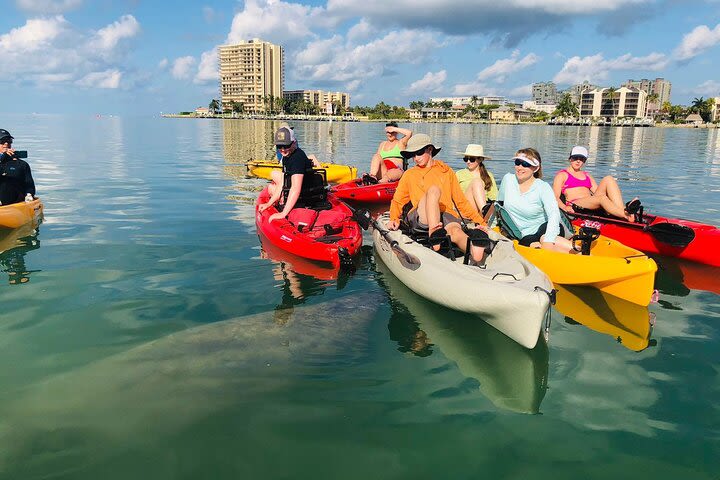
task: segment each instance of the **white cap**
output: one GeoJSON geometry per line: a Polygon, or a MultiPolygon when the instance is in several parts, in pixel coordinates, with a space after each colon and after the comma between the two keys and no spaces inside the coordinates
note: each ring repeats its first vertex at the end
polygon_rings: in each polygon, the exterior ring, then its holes
{"type": "Polygon", "coordinates": [[[588,157],[588,149],[582,146],[574,146],[571,151],[570,156],[570,157],[577,156],[581,156],[585,158],[586,160],[588,157]]]}

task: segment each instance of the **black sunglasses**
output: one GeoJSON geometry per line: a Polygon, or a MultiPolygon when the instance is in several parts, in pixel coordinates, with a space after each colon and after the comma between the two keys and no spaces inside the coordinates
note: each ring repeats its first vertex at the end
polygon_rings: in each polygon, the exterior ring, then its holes
{"type": "Polygon", "coordinates": [[[427,146],[420,149],[419,150],[412,152],[401,152],[402,157],[406,159],[410,159],[424,154],[426,152],[427,146]]]}
{"type": "Polygon", "coordinates": [[[523,160],[519,159],[515,159],[513,163],[517,166],[521,166],[527,168],[534,168],[534,165],[531,164],[523,160]]]}
{"type": "Polygon", "coordinates": [[[276,147],[278,150],[283,149],[288,149],[293,145],[291,144],[289,145],[276,145],[276,147]]]}
{"type": "Polygon", "coordinates": [[[4,140],[0,140],[0,144],[3,144],[12,145],[12,140],[10,139],[2,139],[4,140]]]}
{"type": "Polygon", "coordinates": [[[572,161],[576,160],[580,160],[584,162],[588,159],[587,158],[583,156],[575,155],[576,156],[571,156],[570,159],[572,161]]]}
{"type": "Polygon", "coordinates": [[[467,157],[467,156],[463,158],[464,162],[475,162],[479,161],[479,158],[475,157],[467,157]]]}

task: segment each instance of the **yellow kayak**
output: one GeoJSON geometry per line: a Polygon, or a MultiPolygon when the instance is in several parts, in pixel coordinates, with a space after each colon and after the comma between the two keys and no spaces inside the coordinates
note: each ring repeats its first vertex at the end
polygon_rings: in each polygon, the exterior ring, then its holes
{"type": "Polygon", "coordinates": [[[651,333],[651,315],[647,307],[642,306],[626,301],[593,288],[581,287],[566,287],[556,284],[556,303],[554,307],[562,314],[592,330],[612,337],[628,349],[635,351],[640,351],[648,347],[651,333]]]}
{"type": "Polygon", "coordinates": [[[654,291],[654,280],[657,264],[645,254],[606,237],[600,236],[591,244],[590,255],[560,253],[544,249],[520,246],[515,240],[516,251],[545,273],[553,283],[564,285],[578,285],[594,287],[603,292],[642,306],[648,306],[654,291]]]}
{"type": "MultiPolygon", "coordinates": [[[[350,166],[331,163],[321,163],[321,168],[326,170],[327,181],[333,183],[344,183],[352,180],[357,177],[357,167],[350,166]]],[[[259,178],[270,179],[272,170],[277,169],[281,169],[281,165],[279,162],[266,160],[252,160],[247,162],[248,173],[259,178]]]]}
{"type": "Polygon", "coordinates": [[[33,202],[22,202],[0,206],[0,228],[11,229],[16,229],[28,223],[37,221],[42,216],[43,210],[43,205],[38,197],[33,202]]]}

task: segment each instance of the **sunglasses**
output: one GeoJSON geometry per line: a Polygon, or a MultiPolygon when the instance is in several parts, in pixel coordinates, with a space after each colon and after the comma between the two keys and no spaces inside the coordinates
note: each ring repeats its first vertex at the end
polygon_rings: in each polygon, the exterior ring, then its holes
{"type": "Polygon", "coordinates": [[[12,140],[8,139],[9,140],[0,140],[0,144],[6,144],[10,146],[11,144],[12,146],[12,140]]]}
{"type": "Polygon", "coordinates": [[[575,155],[577,156],[572,156],[570,157],[570,161],[580,160],[583,162],[584,162],[588,159],[582,156],[579,156],[575,155]]]}
{"type": "Polygon", "coordinates": [[[515,158],[514,163],[516,166],[521,166],[525,168],[535,168],[535,166],[531,164],[526,161],[520,159],[516,159],[515,158]]]}
{"type": "Polygon", "coordinates": [[[467,157],[467,156],[463,158],[464,162],[478,162],[479,160],[478,158],[474,157],[467,157]]]}
{"type": "Polygon", "coordinates": [[[278,150],[289,149],[291,148],[292,144],[288,145],[276,145],[276,147],[278,150]]]}

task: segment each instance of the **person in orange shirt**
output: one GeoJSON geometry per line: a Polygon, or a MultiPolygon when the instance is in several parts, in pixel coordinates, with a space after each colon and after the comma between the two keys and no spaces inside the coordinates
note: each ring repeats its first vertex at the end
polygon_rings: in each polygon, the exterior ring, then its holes
{"type": "MultiPolygon", "coordinates": [[[[417,134],[410,138],[406,147],[401,153],[404,158],[414,160],[415,166],[407,170],[400,179],[390,206],[390,220],[387,225],[391,230],[398,230],[403,207],[407,202],[411,202],[412,208],[407,216],[407,220],[413,228],[427,229],[431,244],[435,250],[439,250],[438,240],[449,235],[452,242],[465,252],[468,236],[461,227],[461,221],[455,214],[461,215],[465,219],[471,219],[481,230],[487,230],[482,216],[467,200],[452,169],[442,161],[434,158],[442,148],[435,147],[430,137],[425,134],[417,134]]],[[[481,262],[485,253],[483,248],[472,245],[471,256],[477,262],[481,262]]]]}

